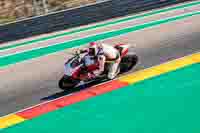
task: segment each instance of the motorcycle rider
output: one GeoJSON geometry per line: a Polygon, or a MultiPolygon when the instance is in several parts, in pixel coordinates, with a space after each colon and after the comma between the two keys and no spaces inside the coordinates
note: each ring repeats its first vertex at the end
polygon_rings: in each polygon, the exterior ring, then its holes
{"type": "Polygon", "coordinates": [[[115,48],[112,46],[108,44],[92,42],[89,45],[88,49],[85,51],[87,51],[87,55],[84,58],[85,65],[87,66],[88,70],[88,76],[90,79],[98,77],[98,76],[104,72],[105,64],[106,61],[112,62],[110,64],[109,62],[108,69],[107,78],[109,79],[113,79],[116,77],[120,70],[119,68],[119,64],[121,60],[119,51],[115,48]]]}

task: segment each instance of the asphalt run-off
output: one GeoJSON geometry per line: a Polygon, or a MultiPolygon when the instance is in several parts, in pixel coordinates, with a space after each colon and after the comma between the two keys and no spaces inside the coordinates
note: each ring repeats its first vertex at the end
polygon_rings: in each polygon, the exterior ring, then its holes
{"type": "Polygon", "coordinates": [[[95,29],[104,27],[109,26],[115,25],[121,23],[122,23],[133,20],[142,19],[146,17],[149,17],[158,14],[160,14],[173,11],[184,9],[187,9],[194,6],[200,5],[200,1],[193,1],[188,3],[177,5],[179,6],[170,7],[162,9],[150,11],[150,12],[145,13],[137,15],[131,15],[127,17],[102,23],[87,27],[83,28],[79,28],[71,31],[66,31],[63,33],[57,33],[53,35],[49,35],[45,37],[41,37],[36,39],[32,39],[24,42],[11,44],[11,46],[9,43],[4,46],[0,47],[0,51],[9,49],[25,45],[30,45],[34,43],[38,43],[39,42],[48,40],[53,39],[60,37],[69,35],[77,33],[84,32],[89,30],[93,30],[95,29]]]}

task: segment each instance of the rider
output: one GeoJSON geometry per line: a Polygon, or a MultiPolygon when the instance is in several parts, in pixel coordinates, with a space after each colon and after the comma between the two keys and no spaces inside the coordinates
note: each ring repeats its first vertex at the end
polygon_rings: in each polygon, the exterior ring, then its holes
{"type": "Polygon", "coordinates": [[[106,61],[110,61],[113,63],[109,63],[107,77],[109,79],[113,79],[116,77],[120,70],[119,68],[119,64],[121,60],[119,51],[117,49],[110,45],[102,43],[91,42],[87,50],[88,53],[87,54],[84,58],[85,65],[87,66],[89,72],[91,72],[88,75],[89,78],[93,78],[97,77],[104,72],[104,68],[105,64],[106,61]]]}

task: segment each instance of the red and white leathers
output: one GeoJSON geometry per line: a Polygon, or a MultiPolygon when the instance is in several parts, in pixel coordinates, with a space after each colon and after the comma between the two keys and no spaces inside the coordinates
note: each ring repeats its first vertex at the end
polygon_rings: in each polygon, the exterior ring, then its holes
{"type": "Polygon", "coordinates": [[[111,61],[111,63],[109,63],[108,68],[108,73],[107,78],[110,79],[114,79],[117,75],[119,72],[120,71],[119,66],[121,60],[119,51],[115,48],[112,46],[108,44],[99,44],[102,46],[100,46],[104,54],[107,61],[111,61]]]}
{"type": "Polygon", "coordinates": [[[89,73],[89,76],[93,77],[93,76],[95,77],[103,73],[104,71],[105,63],[106,61],[110,61],[112,63],[109,63],[108,68],[108,73],[107,77],[108,79],[112,79],[116,77],[119,72],[119,64],[121,60],[119,51],[115,48],[112,46],[108,44],[100,44],[92,43],[89,48],[91,48],[91,47],[95,49],[95,58],[93,55],[89,55],[89,54],[85,56],[84,61],[85,59],[85,65],[90,69],[88,70],[92,73],[89,73]]]}
{"type": "Polygon", "coordinates": [[[106,60],[104,55],[99,55],[95,57],[88,55],[87,54],[84,58],[85,62],[85,64],[87,67],[88,73],[89,71],[88,76],[90,78],[94,78],[103,73],[104,71],[104,66],[105,60],[106,60]]]}

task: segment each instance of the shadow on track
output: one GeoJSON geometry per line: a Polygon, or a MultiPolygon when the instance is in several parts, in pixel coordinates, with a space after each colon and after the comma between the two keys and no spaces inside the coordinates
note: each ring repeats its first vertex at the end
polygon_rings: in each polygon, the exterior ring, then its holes
{"type": "Polygon", "coordinates": [[[64,91],[59,92],[46,97],[41,98],[40,100],[43,101],[47,101],[51,100],[64,96],[75,93],[76,92],[80,92],[78,91],[84,90],[95,85],[108,81],[106,80],[96,80],[98,81],[94,81],[90,83],[86,84],[83,86],[78,87],[71,89],[67,89],[64,91]]]}

